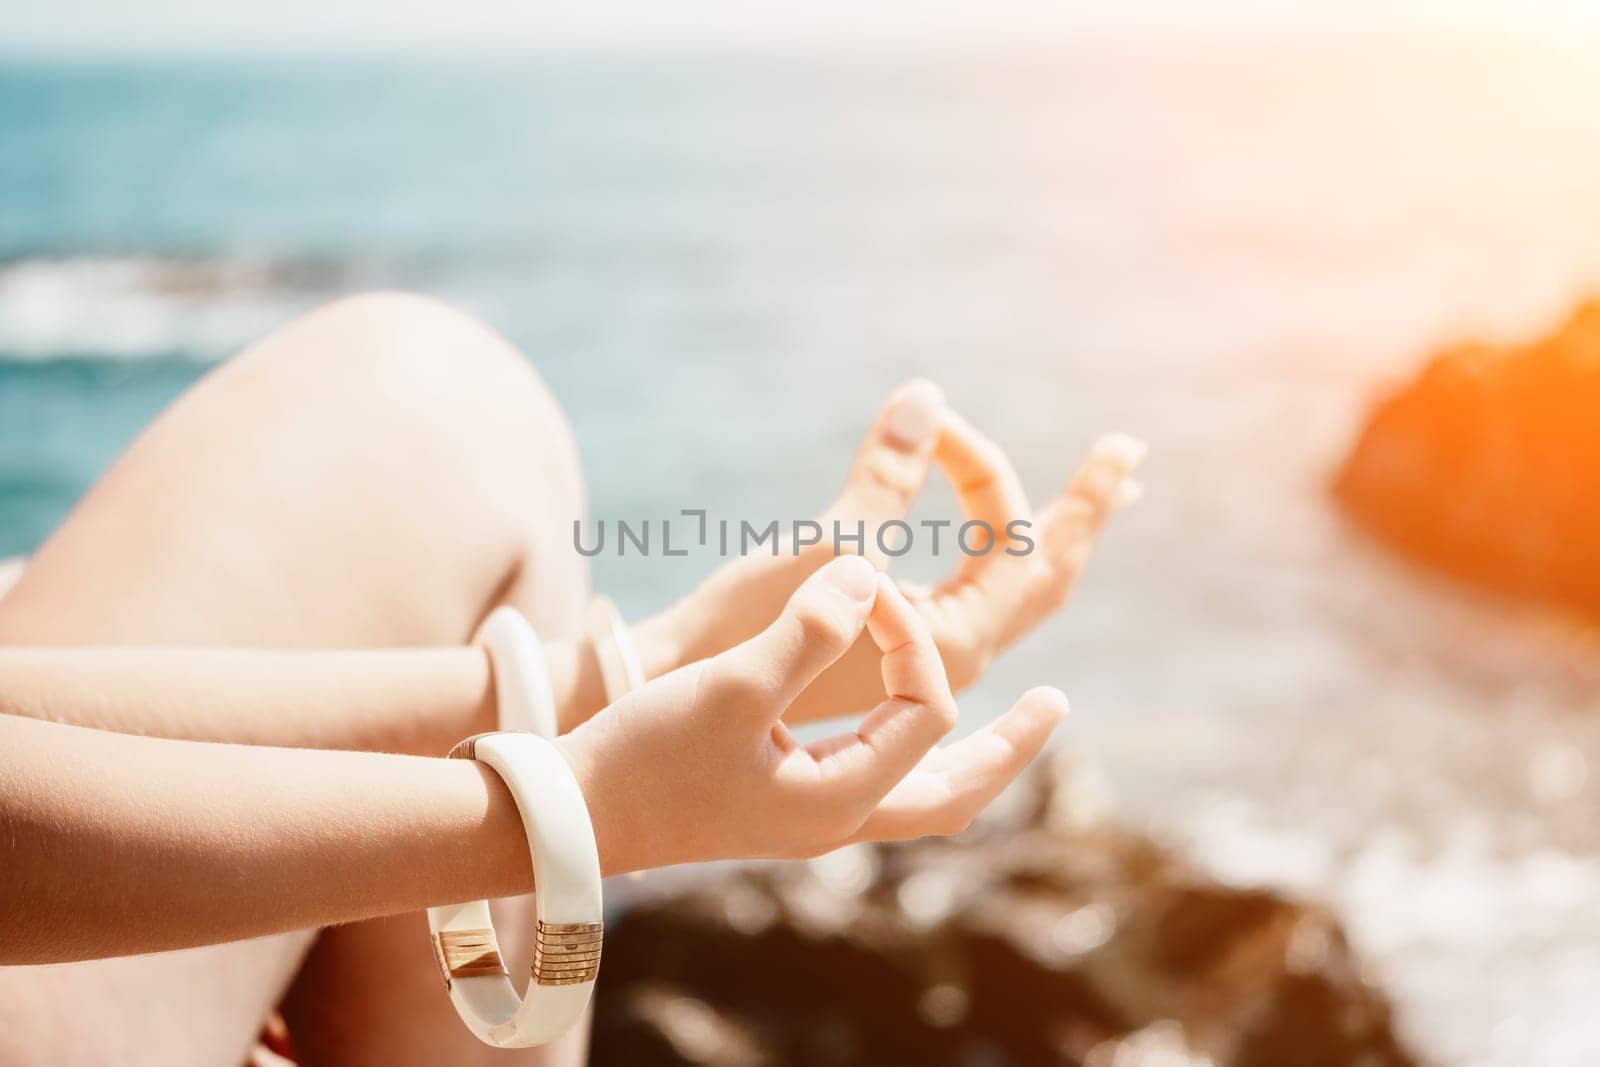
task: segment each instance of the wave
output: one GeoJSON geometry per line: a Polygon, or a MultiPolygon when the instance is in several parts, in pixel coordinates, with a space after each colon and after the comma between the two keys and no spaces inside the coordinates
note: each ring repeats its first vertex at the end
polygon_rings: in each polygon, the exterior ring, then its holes
{"type": "Polygon", "coordinates": [[[278,262],[247,258],[200,258],[94,255],[65,257],[30,257],[0,263],[0,360],[43,360],[90,355],[105,358],[182,357],[207,361],[221,359],[267,331],[348,287],[347,271],[335,264],[278,262]]]}

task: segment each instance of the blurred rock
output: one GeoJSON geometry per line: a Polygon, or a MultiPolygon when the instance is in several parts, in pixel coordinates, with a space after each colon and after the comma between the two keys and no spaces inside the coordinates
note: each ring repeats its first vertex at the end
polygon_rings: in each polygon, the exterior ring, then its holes
{"type": "Polygon", "coordinates": [[[593,1065],[788,1065],[1001,1067],[1012,1064],[1065,1064],[1089,1067],[1310,1067],[1353,1064],[1388,1067],[1415,1063],[1393,1031],[1387,999],[1365,983],[1337,922],[1325,911],[1266,892],[1217,885],[1152,840],[1104,820],[1067,818],[1065,799],[1083,792],[1069,764],[1056,760],[1003,813],[958,839],[850,849],[814,862],[744,867],[693,888],[637,905],[609,933],[596,1010],[593,1065]]]}
{"type": "Polygon", "coordinates": [[[1501,592],[1538,598],[1600,618],[1600,558],[1592,549],[1600,540],[1600,302],[1585,303],[1555,332],[1526,346],[1461,345],[1436,354],[1413,381],[1377,405],[1335,482],[1336,496],[1359,524],[1416,561],[1501,592]]]}

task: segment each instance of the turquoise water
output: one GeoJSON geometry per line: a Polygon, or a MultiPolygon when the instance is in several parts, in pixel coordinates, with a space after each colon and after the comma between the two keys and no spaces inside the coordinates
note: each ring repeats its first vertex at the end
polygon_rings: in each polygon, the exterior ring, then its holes
{"type": "MultiPolygon", "coordinates": [[[[963,706],[979,722],[1031,682],[1059,683],[1074,700],[1073,742],[1096,753],[1130,813],[1178,840],[1225,877],[1273,882],[1333,900],[1402,1002],[1406,1023],[1449,1063],[1568,1063],[1600,1056],[1589,1000],[1600,975],[1600,844],[1592,830],[1600,739],[1583,714],[1595,693],[1593,656],[1553,646],[1536,620],[1415,579],[1351,536],[1328,509],[1322,488],[1372,390],[1441,338],[1539,329],[1600,276],[1600,78],[1584,45],[1362,38],[1314,45],[1093,42],[1051,53],[910,55],[556,54],[487,60],[212,60],[0,65],[0,555],[30,551],[140,426],[212,363],[300,311],[345,292],[391,285],[435,292],[480,314],[530,353],[574,419],[597,518],[651,518],[705,506],[714,516],[803,517],[826,503],[871,412],[897,380],[925,373],[1010,450],[1036,499],[1050,494],[1096,435],[1123,428],[1151,441],[1146,501],[1119,519],[1067,612],[1006,657],[963,706]]],[[[634,616],[666,603],[714,561],[597,559],[596,580],[634,616]]]]}

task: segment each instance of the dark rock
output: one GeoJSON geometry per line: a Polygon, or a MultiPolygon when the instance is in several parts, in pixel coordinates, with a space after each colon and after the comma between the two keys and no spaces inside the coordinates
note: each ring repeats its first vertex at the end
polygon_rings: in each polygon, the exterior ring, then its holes
{"type": "Polygon", "coordinates": [[[1325,911],[1266,891],[1234,889],[1212,881],[1146,836],[1105,823],[1077,825],[1062,815],[1058,774],[1041,774],[1038,799],[1022,818],[993,820],[959,839],[850,850],[814,862],[749,867],[632,908],[609,933],[596,1010],[592,1063],[597,1065],[728,1064],[995,1067],[1014,1064],[1209,1064],[1242,1067],[1398,1066],[1416,1063],[1395,1035],[1386,998],[1365,983],[1337,921],[1325,911]]]}
{"type": "Polygon", "coordinates": [[[1525,346],[1458,345],[1433,356],[1416,379],[1377,404],[1334,484],[1337,497],[1357,523],[1417,562],[1497,591],[1545,601],[1600,618],[1600,489],[1600,303],[1585,303],[1556,332],[1525,346]]]}

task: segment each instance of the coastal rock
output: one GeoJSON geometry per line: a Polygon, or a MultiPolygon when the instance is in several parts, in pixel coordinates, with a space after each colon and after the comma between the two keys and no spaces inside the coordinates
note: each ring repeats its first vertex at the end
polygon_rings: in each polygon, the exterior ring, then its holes
{"type": "Polygon", "coordinates": [[[1524,346],[1459,345],[1434,354],[1417,378],[1377,404],[1334,483],[1336,497],[1358,524],[1415,561],[1497,591],[1549,602],[1594,618],[1600,613],[1600,466],[1600,302],[1588,302],[1551,334],[1524,346]]]}
{"type": "Polygon", "coordinates": [[[1230,888],[1213,881],[1148,837],[1110,823],[1073,820],[1060,801],[1071,786],[1059,768],[1040,775],[1020,814],[984,823],[961,838],[852,849],[811,862],[747,867],[631,909],[609,933],[595,1016],[593,1065],[897,1065],[983,1067],[1030,1064],[1310,1067],[1355,1064],[1396,1067],[1416,1062],[1395,1035],[1386,998],[1365,982],[1337,921],[1324,910],[1265,891],[1230,888]]]}

